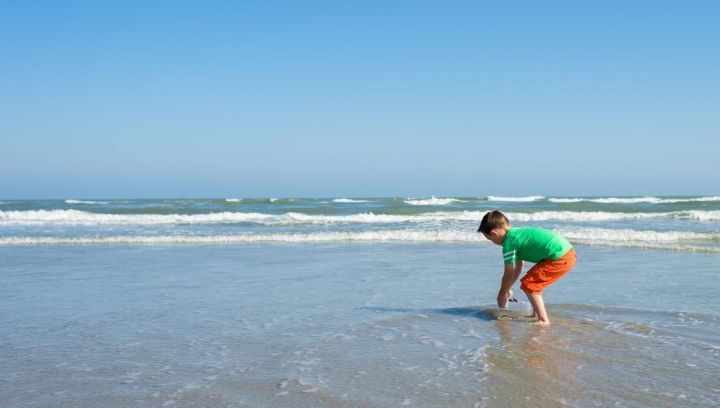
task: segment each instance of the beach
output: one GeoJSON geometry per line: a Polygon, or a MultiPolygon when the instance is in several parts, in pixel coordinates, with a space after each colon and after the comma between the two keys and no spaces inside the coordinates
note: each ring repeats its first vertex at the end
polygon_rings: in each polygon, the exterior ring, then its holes
{"type": "Polygon", "coordinates": [[[490,197],[362,199],[339,198],[321,199],[102,200],[4,201],[0,206],[0,269],[4,282],[0,294],[0,402],[9,407],[71,406],[260,407],[364,407],[415,406],[492,407],[525,406],[713,407],[720,403],[720,306],[717,289],[720,198],[708,197],[490,197]],[[501,249],[476,236],[478,215],[491,208],[502,208],[516,225],[538,225],[565,233],[578,251],[578,266],[543,295],[553,324],[545,329],[520,320],[495,320],[491,315],[502,271],[501,249]]]}
{"type": "Polygon", "coordinates": [[[720,408],[720,180],[717,163],[720,150],[720,52],[720,2],[533,2],[247,1],[208,2],[88,1],[4,1],[0,7],[0,91],[0,408],[560,408],[720,408]]]}

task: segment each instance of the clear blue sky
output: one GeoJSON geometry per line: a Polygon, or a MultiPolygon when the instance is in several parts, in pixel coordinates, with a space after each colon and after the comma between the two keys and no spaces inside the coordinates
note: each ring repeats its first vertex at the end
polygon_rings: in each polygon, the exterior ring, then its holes
{"type": "Polygon", "coordinates": [[[717,194],[720,179],[720,1],[355,1],[0,1],[0,198],[35,198],[324,196],[581,195],[717,194]]]}

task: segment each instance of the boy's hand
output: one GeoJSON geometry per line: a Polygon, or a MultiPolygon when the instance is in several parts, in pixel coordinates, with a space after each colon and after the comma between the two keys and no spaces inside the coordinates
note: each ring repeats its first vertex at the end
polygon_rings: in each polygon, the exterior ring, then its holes
{"type": "Polygon", "coordinates": [[[509,293],[503,292],[499,292],[498,296],[497,297],[497,303],[499,308],[506,308],[507,306],[508,299],[509,295],[509,293]]]}

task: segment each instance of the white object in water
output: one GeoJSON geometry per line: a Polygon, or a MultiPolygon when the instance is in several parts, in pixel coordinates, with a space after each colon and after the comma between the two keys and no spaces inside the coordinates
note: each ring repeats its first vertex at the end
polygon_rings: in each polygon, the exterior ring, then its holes
{"type": "Polygon", "coordinates": [[[526,301],[515,299],[509,299],[506,308],[492,308],[487,310],[488,314],[498,320],[502,320],[521,319],[532,315],[532,307],[530,303],[526,301]]]}

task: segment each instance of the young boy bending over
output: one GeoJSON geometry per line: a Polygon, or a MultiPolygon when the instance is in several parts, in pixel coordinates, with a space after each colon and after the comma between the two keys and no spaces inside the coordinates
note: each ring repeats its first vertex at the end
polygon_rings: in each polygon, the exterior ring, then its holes
{"type": "Polygon", "coordinates": [[[535,264],[521,280],[521,289],[527,294],[533,309],[533,317],[537,318],[537,324],[544,325],[550,324],[543,301],[542,293],[545,288],[554,283],[572,269],[576,262],[576,254],[570,243],[562,236],[552,231],[539,228],[518,228],[512,227],[509,220],[500,211],[492,211],[485,214],[478,229],[486,238],[496,244],[501,245],[505,264],[503,277],[497,299],[497,303],[500,308],[506,308],[508,299],[513,296],[511,289],[521,274],[524,260],[535,264]]]}

